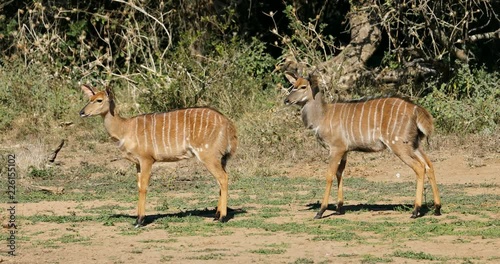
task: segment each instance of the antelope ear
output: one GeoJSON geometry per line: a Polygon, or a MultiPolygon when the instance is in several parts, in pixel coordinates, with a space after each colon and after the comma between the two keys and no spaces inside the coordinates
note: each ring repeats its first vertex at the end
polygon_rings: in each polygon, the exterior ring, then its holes
{"type": "Polygon", "coordinates": [[[109,100],[112,101],[114,100],[114,94],[111,88],[110,87],[106,87],[105,91],[107,96],[108,96],[109,100]]]}
{"type": "Polygon", "coordinates": [[[88,85],[81,85],[81,89],[85,95],[87,95],[89,98],[93,96],[94,94],[95,96],[95,92],[93,88],[88,85]]]}
{"type": "Polygon", "coordinates": [[[296,75],[290,72],[285,72],[285,76],[290,83],[293,84],[297,81],[296,75]]]}

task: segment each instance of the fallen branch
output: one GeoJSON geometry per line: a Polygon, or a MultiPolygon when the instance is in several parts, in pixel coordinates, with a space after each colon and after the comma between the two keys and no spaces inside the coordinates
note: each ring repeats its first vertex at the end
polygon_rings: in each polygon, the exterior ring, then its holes
{"type": "Polygon", "coordinates": [[[44,186],[36,186],[32,185],[28,187],[28,189],[36,191],[40,191],[45,192],[52,194],[57,194],[57,195],[65,193],[64,192],[64,187],[60,187],[44,186]]]}
{"type": "Polygon", "coordinates": [[[56,158],[58,153],[62,148],[65,142],[65,140],[63,139],[58,146],[52,153],[49,157],[48,161],[52,163],[54,162],[56,158]]]}

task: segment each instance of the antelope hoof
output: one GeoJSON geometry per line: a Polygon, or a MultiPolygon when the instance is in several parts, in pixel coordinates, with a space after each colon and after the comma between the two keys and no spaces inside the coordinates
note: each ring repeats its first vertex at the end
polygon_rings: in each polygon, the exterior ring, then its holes
{"type": "Polygon", "coordinates": [[[343,215],[344,213],[344,212],[340,210],[336,210],[333,214],[334,215],[343,215]]]}
{"type": "Polygon", "coordinates": [[[435,207],[434,214],[436,216],[440,216],[441,214],[441,207],[440,205],[436,205],[435,207]]]}
{"type": "Polygon", "coordinates": [[[343,210],[342,206],[337,206],[336,210],[334,214],[335,215],[342,215],[344,214],[344,210],[343,210]]]}
{"type": "Polygon", "coordinates": [[[417,207],[416,207],[412,213],[411,218],[417,218],[419,215],[419,209],[421,208],[417,207]]]}
{"type": "Polygon", "coordinates": [[[138,216],[134,225],[135,225],[135,228],[139,228],[144,226],[145,216],[138,216]]]}
{"type": "Polygon", "coordinates": [[[227,222],[227,217],[216,217],[213,219],[213,221],[217,221],[221,223],[223,223],[227,222]]]}
{"type": "Polygon", "coordinates": [[[325,210],[323,209],[322,209],[319,211],[318,212],[315,216],[314,219],[321,219],[325,210]]]}
{"type": "Polygon", "coordinates": [[[222,216],[221,217],[221,212],[217,210],[216,212],[213,220],[216,221],[223,223],[227,222],[227,217],[226,215],[222,216]]]}
{"type": "Polygon", "coordinates": [[[220,219],[220,211],[217,210],[214,217],[214,221],[216,221],[220,219]]]}

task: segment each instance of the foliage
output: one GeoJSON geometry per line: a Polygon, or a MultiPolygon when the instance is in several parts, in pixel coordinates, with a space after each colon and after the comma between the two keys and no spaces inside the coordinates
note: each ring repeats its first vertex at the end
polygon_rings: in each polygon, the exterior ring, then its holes
{"type": "Polygon", "coordinates": [[[275,89],[271,89],[274,76],[268,73],[274,68],[274,59],[267,53],[265,44],[256,38],[244,39],[235,34],[226,34],[239,29],[234,19],[236,15],[229,5],[223,15],[213,15],[207,2],[186,5],[182,11],[175,11],[176,3],[170,2],[156,10],[150,5],[136,6],[132,3],[117,1],[112,3],[60,1],[36,1],[20,7],[17,17],[3,17],[0,23],[4,38],[0,40],[6,46],[4,66],[0,74],[0,79],[5,84],[0,89],[1,100],[0,111],[0,130],[11,128],[24,118],[41,126],[29,126],[28,134],[35,133],[41,129],[70,116],[74,118],[82,101],[77,82],[93,84],[100,89],[109,84],[114,87],[126,113],[133,109],[135,113],[157,111],[194,106],[209,105],[236,119],[244,113],[269,108],[275,98],[275,89]],[[176,12],[192,12],[194,26],[189,26],[176,12]],[[175,25],[186,31],[171,35],[175,25]],[[205,11],[194,12],[202,5],[205,11]],[[208,33],[204,30],[205,26],[212,30],[208,33]]]}
{"type": "Polygon", "coordinates": [[[425,260],[432,261],[437,260],[441,260],[442,258],[434,256],[430,254],[424,252],[420,252],[406,251],[396,250],[393,254],[394,257],[408,258],[410,259],[425,260]]]}
{"type": "Polygon", "coordinates": [[[149,111],[162,111],[169,109],[181,108],[195,106],[209,105],[233,117],[237,117],[246,112],[259,109],[269,104],[269,100],[274,98],[273,90],[263,88],[271,86],[272,78],[268,75],[273,66],[274,60],[264,52],[264,44],[256,39],[247,44],[235,36],[227,42],[214,40],[204,48],[213,51],[202,58],[193,57],[189,52],[189,48],[196,40],[188,36],[169,55],[163,66],[168,74],[153,73],[143,74],[141,86],[147,87],[140,102],[149,105],[149,111]]]}
{"type": "MultiPolygon", "coordinates": [[[[329,35],[324,31],[327,25],[326,23],[320,23],[321,16],[318,15],[313,18],[308,19],[307,23],[302,22],[297,15],[297,10],[289,4],[283,12],[290,22],[288,25],[291,34],[281,33],[274,18],[275,14],[270,12],[269,16],[273,19],[275,28],[272,31],[280,41],[280,45],[283,51],[282,60],[290,59],[292,58],[308,65],[317,65],[330,58],[336,51],[335,40],[332,35],[329,35]]],[[[305,73],[299,72],[300,75],[305,73]]]]}
{"type": "Polygon", "coordinates": [[[30,167],[29,170],[30,170],[28,174],[30,177],[43,179],[46,180],[50,179],[54,174],[54,170],[52,169],[38,169],[34,167],[30,167]]]}
{"type": "Polygon", "coordinates": [[[467,65],[461,65],[457,70],[456,76],[447,83],[438,84],[430,82],[429,86],[432,87],[432,91],[420,100],[421,104],[427,108],[435,118],[438,126],[443,132],[460,134],[485,132],[494,134],[500,123],[500,109],[498,105],[500,101],[500,89],[498,85],[500,82],[500,74],[496,72],[490,73],[482,69],[472,69],[467,65]]]}
{"type": "Polygon", "coordinates": [[[26,133],[30,134],[39,131],[38,126],[47,126],[54,120],[62,120],[72,115],[71,110],[74,106],[72,102],[75,98],[75,90],[67,87],[73,86],[73,82],[67,79],[63,79],[55,76],[50,73],[50,69],[41,63],[37,63],[31,67],[26,67],[18,61],[6,64],[0,69],[0,80],[3,84],[0,87],[0,116],[3,117],[0,123],[0,130],[11,129],[16,122],[26,133]],[[29,124],[31,126],[23,126],[29,124]]]}
{"type": "Polygon", "coordinates": [[[500,19],[498,15],[499,6],[496,1],[483,0],[473,1],[429,1],[405,0],[403,1],[376,1],[372,11],[374,15],[378,17],[380,27],[384,29],[387,34],[389,45],[389,52],[395,54],[399,63],[411,62],[417,58],[440,65],[441,70],[449,70],[455,66],[456,61],[469,62],[470,58],[482,57],[484,62],[488,61],[489,65],[496,68],[495,63],[489,60],[488,56],[498,57],[494,47],[499,44],[494,32],[500,25],[500,19]],[[479,45],[484,48],[478,49],[479,45]]]}
{"type": "MultiPolygon", "coordinates": [[[[0,18],[0,43],[4,55],[0,77],[4,85],[0,89],[0,130],[20,126],[25,134],[35,133],[52,122],[75,117],[81,98],[77,90],[78,82],[114,86],[126,112],[132,110],[139,113],[208,104],[235,118],[244,117],[246,113],[273,109],[277,102],[273,83],[284,82],[282,77],[272,73],[274,61],[269,52],[271,47],[282,49],[281,62],[289,55],[308,65],[318,65],[338,54],[341,41],[345,41],[346,32],[338,29],[344,25],[341,19],[346,11],[356,12],[347,2],[339,2],[338,11],[331,13],[332,3],[314,3],[308,11],[298,0],[287,6],[260,3],[251,9],[243,4],[228,4],[218,11],[208,1],[188,2],[180,8],[175,1],[138,3],[121,1],[104,2],[98,1],[43,1],[11,2],[2,7],[5,12],[0,18]],[[261,22],[274,26],[270,33],[281,42],[272,44],[259,40],[260,33],[249,35],[250,29],[256,30],[256,26],[247,24],[257,18],[253,12],[263,13],[258,8],[266,9],[273,7],[283,11],[266,12],[261,22]],[[38,126],[22,126],[30,122],[38,126]]],[[[432,93],[421,101],[436,117],[438,126],[447,132],[462,131],[470,132],[492,131],[498,122],[498,111],[492,107],[499,98],[494,79],[484,70],[465,70],[458,66],[449,83],[435,80],[432,93]]],[[[387,28],[391,43],[395,48],[401,28],[394,28],[391,19],[416,19],[417,15],[393,13],[398,3],[391,1],[380,5],[380,14],[391,14],[381,25],[387,28]]],[[[381,63],[391,69],[400,69],[402,63],[410,57],[389,50],[381,63]]],[[[261,138],[284,138],[280,131],[270,128],[261,138]]],[[[403,40],[400,47],[407,48],[412,39],[403,40]]],[[[365,89],[373,95],[378,88],[365,89]]],[[[404,7],[413,12],[419,11],[410,6],[404,7]]],[[[445,47],[439,46],[436,50],[446,51],[445,47]]],[[[336,94],[326,94],[331,98],[336,98],[336,94]]],[[[457,5],[450,8],[466,8],[457,5]]],[[[464,37],[457,33],[454,38],[464,37]]],[[[275,123],[283,123],[277,119],[275,123]]]]}

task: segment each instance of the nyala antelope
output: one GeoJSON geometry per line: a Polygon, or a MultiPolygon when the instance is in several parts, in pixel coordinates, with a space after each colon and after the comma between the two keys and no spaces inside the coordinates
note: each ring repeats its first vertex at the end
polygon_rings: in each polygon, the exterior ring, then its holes
{"type": "Polygon", "coordinates": [[[220,113],[210,108],[187,108],[164,113],[154,113],[141,115],[130,118],[123,118],[116,112],[114,97],[111,90],[97,91],[89,86],[83,85],[80,90],[89,97],[90,101],[80,112],[81,117],[95,116],[99,115],[103,117],[106,131],[117,143],[125,158],[136,164],[137,174],[137,182],[139,193],[136,227],[143,226],[145,218],[145,205],[147,189],[149,184],[151,169],[154,162],[174,162],[196,156],[216,179],[220,187],[219,199],[217,205],[215,220],[224,221],[227,214],[228,177],[225,169],[227,160],[235,153],[237,146],[236,128],[230,120],[220,113]]]}
{"type": "Polygon", "coordinates": [[[362,101],[339,103],[325,103],[317,85],[311,85],[309,78],[302,78],[286,73],[286,77],[293,85],[290,92],[284,101],[286,105],[296,104],[302,107],[301,114],[305,127],[314,131],[319,141],[330,150],[329,166],[326,175],[326,187],[320,209],[315,218],[320,219],[327,208],[334,175],[336,175],[338,186],[338,201],[335,214],[343,214],[343,172],[346,165],[348,151],[378,152],[388,148],[404,162],[413,169],[417,177],[417,186],[414,207],[411,217],[414,218],[418,217],[421,209],[424,184],[424,177],[426,173],[431,184],[434,200],[434,215],[440,215],[441,203],[432,163],[422,149],[421,141],[431,135],[434,128],[432,116],[423,108],[412,103],[399,98],[381,98],[362,101]]]}

